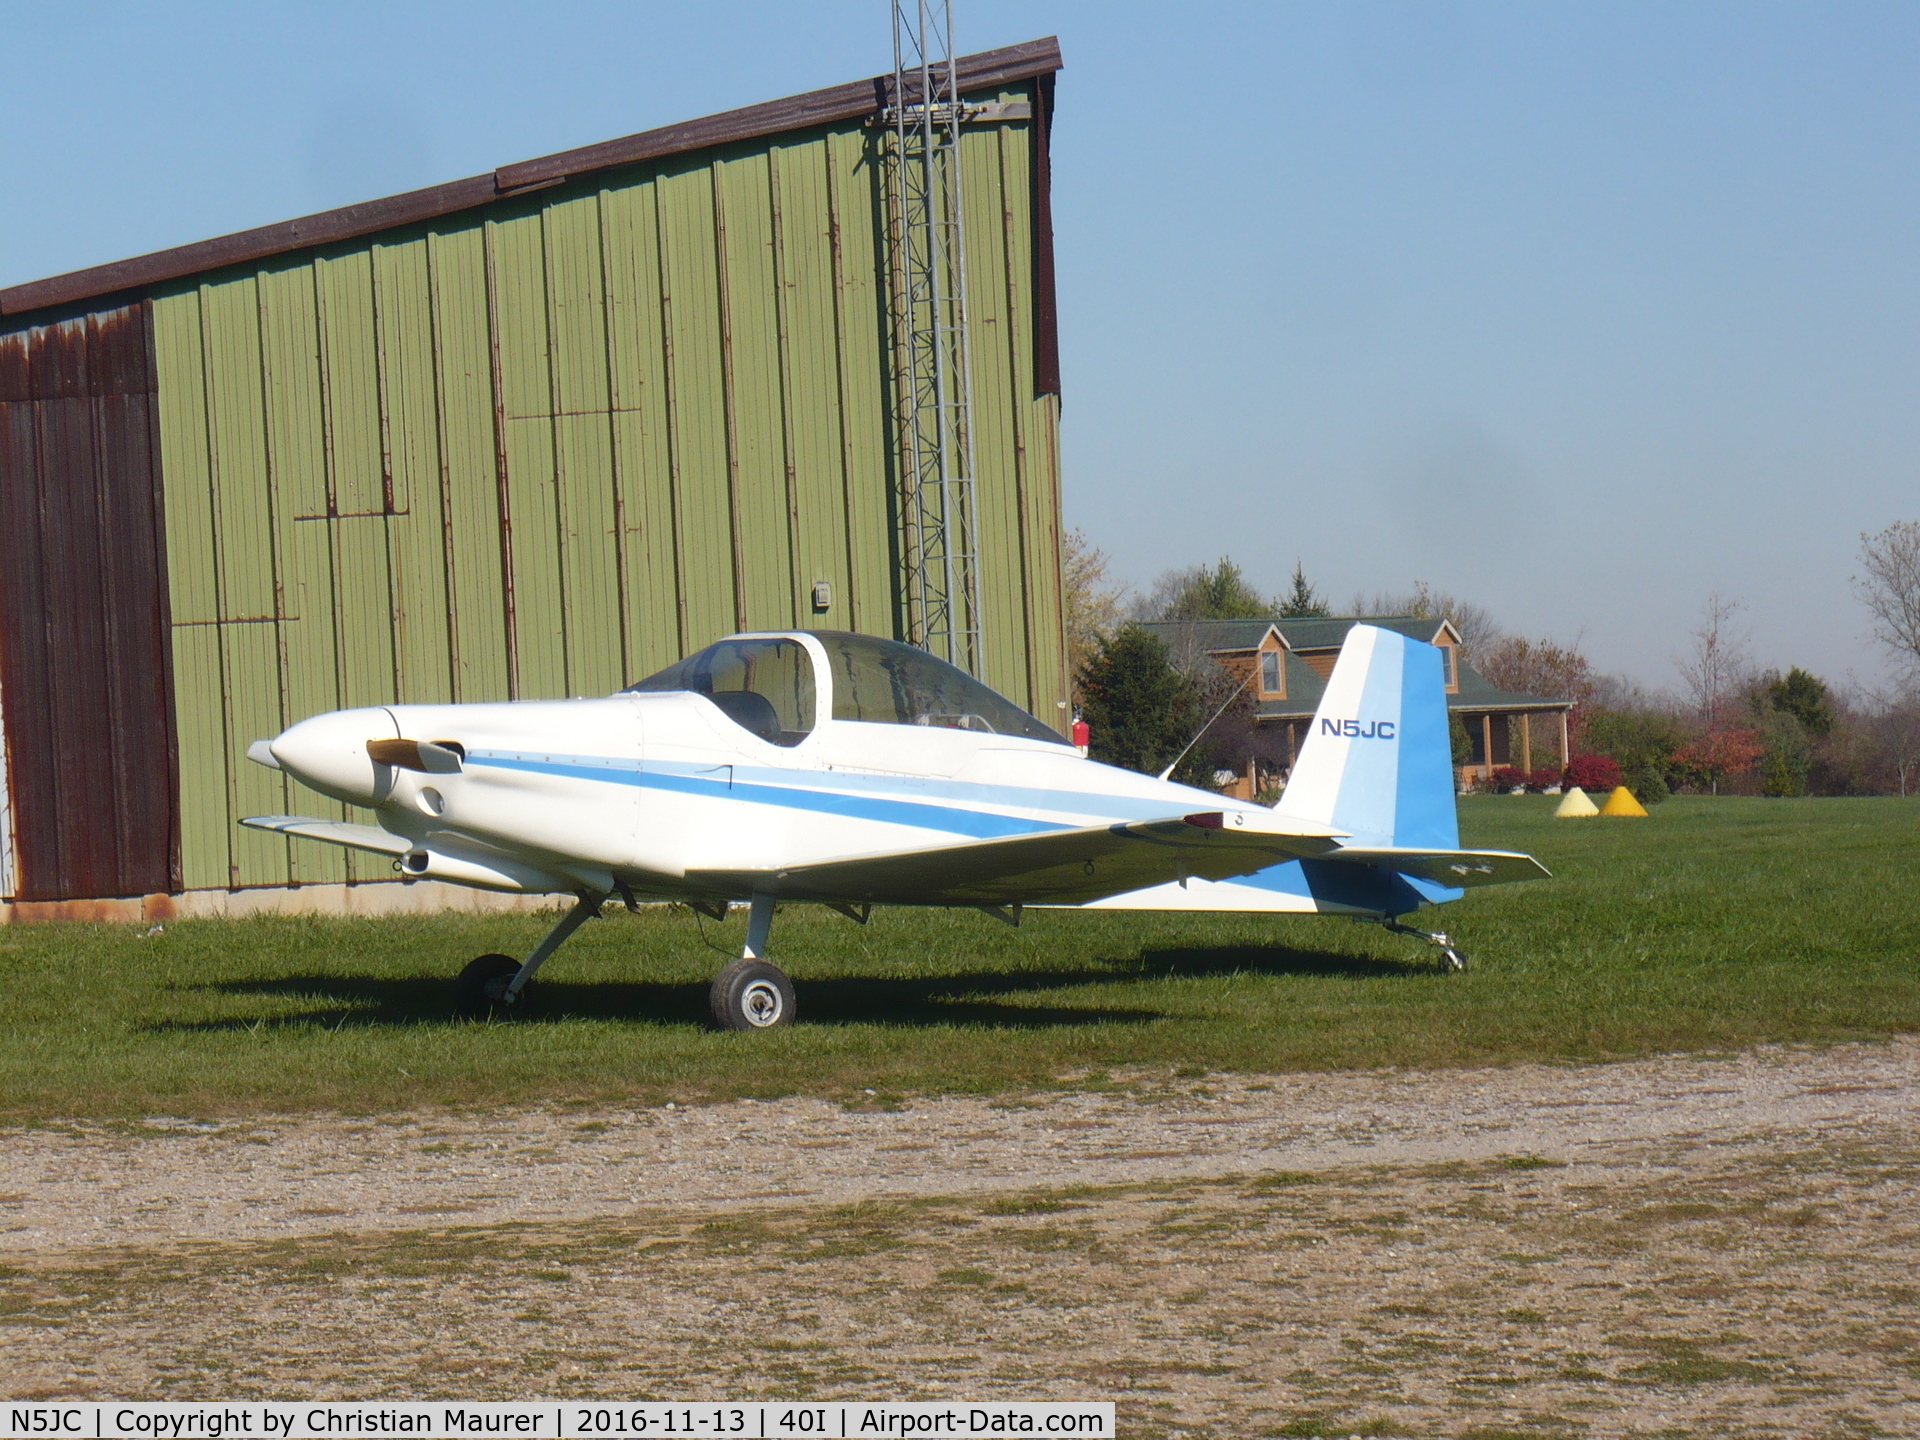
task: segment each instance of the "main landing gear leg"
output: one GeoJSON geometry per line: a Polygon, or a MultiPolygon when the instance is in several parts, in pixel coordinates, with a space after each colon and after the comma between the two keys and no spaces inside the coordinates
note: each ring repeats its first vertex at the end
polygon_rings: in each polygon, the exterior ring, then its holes
{"type": "Polygon", "coordinates": [[[710,990],[710,1010],[716,1028],[739,1031],[763,1030],[791,1024],[797,1007],[792,982],[778,967],[765,960],[775,905],[774,895],[757,891],[752,898],[746,941],[741,957],[724,968],[714,981],[710,990]]]}
{"type": "Polygon", "coordinates": [[[1456,948],[1448,935],[1443,932],[1426,932],[1391,919],[1384,919],[1379,922],[1387,932],[1424,939],[1441,950],[1445,958],[1446,968],[1450,971],[1464,971],[1467,967],[1466,957],[1456,948]]]}
{"type": "Polygon", "coordinates": [[[607,896],[596,892],[582,892],[576,902],[523,963],[501,953],[480,956],[465,967],[454,986],[460,1010],[481,1015],[496,1009],[508,1009],[520,1002],[539,967],[587,920],[597,916],[607,896]]]}

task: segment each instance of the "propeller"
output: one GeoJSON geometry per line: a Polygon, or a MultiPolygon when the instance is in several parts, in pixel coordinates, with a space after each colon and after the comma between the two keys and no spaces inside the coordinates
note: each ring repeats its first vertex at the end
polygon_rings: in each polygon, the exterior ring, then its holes
{"type": "Polygon", "coordinates": [[[385,738],[366,741],[366,752],[375,763],[430,774],[455,774],[463,769],[464,747],[453,741],[433,742],[399,738],[385,738]]]}

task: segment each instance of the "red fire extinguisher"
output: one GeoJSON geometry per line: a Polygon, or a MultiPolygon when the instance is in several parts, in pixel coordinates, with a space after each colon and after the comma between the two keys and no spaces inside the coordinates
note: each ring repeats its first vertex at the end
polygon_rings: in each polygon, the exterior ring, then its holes
{"type": "Polygon", "coordinates": [[[1083,758],[1088,754],[1091,730],[1089,725],[1077,711],[1071,729],[1071,741],[1083,758]]]}

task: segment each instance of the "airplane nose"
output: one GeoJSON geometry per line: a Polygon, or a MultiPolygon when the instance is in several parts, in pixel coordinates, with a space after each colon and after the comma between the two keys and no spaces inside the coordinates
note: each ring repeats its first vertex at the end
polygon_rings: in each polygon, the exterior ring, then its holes
{"type": "Polygon", "coordinates": [[[368,740],[399,737],[399,728],[392,714],[384,708],[366,708],[321,714],[292,726],[271,742],[268,748],[285,771],[317,792],[348,803],[371,806],[382,803],[391,787],[392,770],[373,761],[366,750],[368,740]]]}

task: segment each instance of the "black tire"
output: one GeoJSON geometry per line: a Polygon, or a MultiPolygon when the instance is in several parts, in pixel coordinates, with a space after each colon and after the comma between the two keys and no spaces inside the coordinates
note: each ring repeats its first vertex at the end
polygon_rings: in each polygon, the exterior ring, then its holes
{"type": "Polygon", "coordinates": [[[460,1013],[473,1016],[482,1016],[512,1008],[524,1008],[530,998],[531,985],[524,987],[510,1007],[505,998],[506,986],[521,967],[521,961],[503,954],[494,953],[480,956],[466,966],[454,983],[455,1006],[460,1013]]]}
{"type": "Polygon", "coordinates": [[[710,990],[710,1009],[715,1028],[737,1031],[758,1031],[792,1025],[797,1006],[794,988],[788,976],[781,969],[763,960],[742,958],[727,965],[714,980],[710,990]]]}

